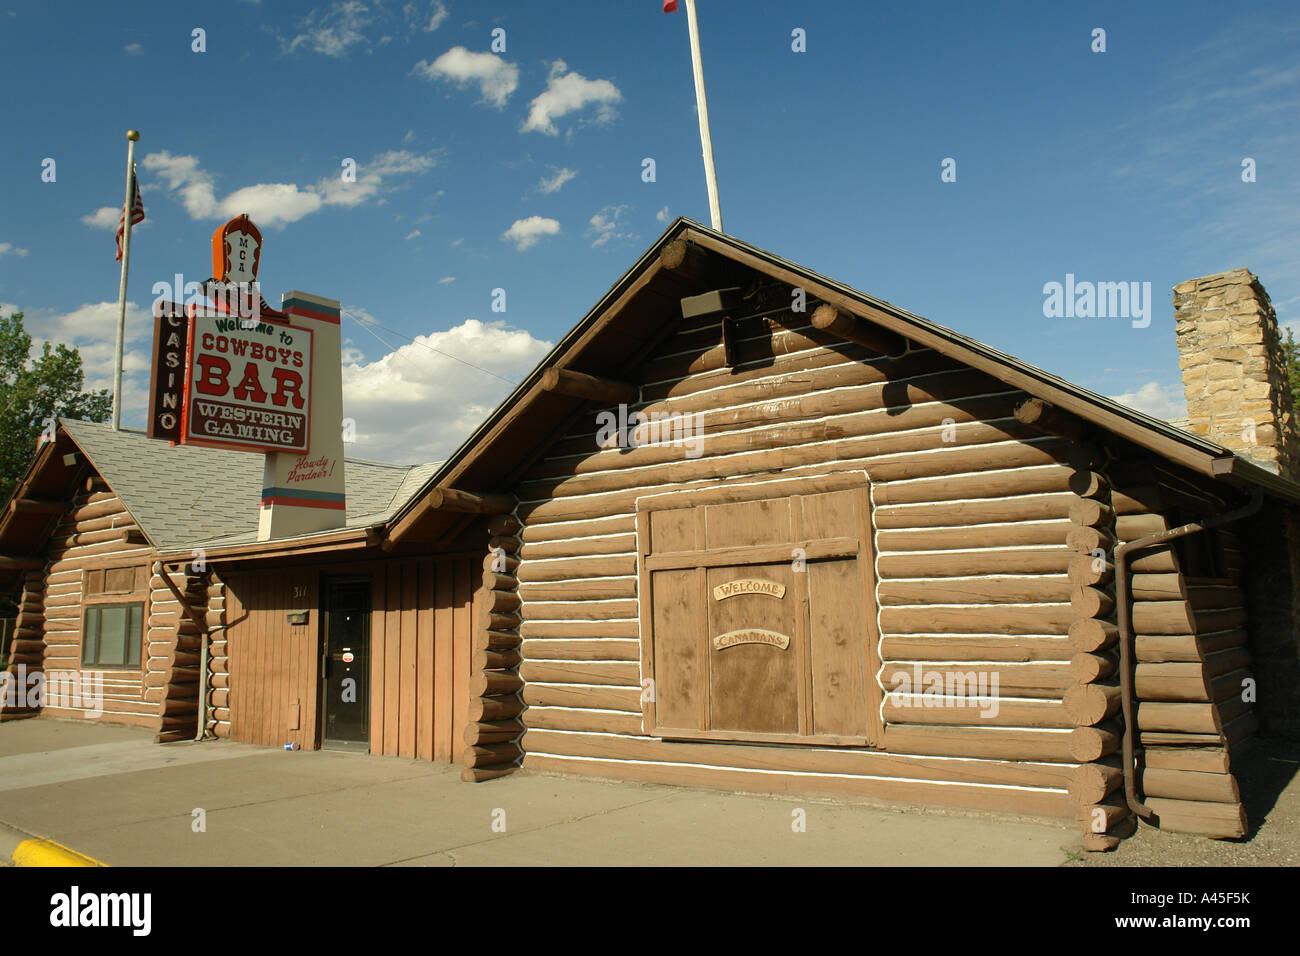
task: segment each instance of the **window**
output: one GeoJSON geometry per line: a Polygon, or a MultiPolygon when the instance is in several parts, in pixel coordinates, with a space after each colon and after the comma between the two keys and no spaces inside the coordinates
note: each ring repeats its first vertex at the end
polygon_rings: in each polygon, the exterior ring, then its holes
{"type": "Polygon", "coordinates": [[[83,626],[82,666],[137,668],[141,665],[143,602],[92,605],[86,607],[83,626]]]}
{"type": "Polygon", "coordinates": [[[145,605],[148,594],[148,568],[144,564],[131,566],[99,568],[85,571],[83,588],[83,619],[81,664],[86,667],[137,669],[141,667],[145,605]]]}

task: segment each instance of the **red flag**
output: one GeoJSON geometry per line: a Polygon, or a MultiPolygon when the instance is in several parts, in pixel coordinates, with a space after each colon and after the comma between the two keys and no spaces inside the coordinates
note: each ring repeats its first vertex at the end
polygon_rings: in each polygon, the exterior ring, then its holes
{"type": "Polygon", "coordinates": [[[667,13],[677,12],[677,0],[664,0],[663,5],[663,11],[667,13]]]}
{"type": "MultiPolygon", "coordinates": [[[[133,164],[131,179],[131,223],[133,227],[145,219],[145,214],[133,164]]],[[[126,208],[125,204],[123,213],[119,218],[119,223],[116,234],[117,249],[115,259],[120,262],[123,254],[122,245],[125,223],[126,208]]]]}

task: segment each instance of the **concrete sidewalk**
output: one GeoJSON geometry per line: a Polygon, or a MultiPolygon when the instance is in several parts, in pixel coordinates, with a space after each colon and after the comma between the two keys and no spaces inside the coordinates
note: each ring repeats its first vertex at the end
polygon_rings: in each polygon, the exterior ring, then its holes
{"type": "Polygon", "coordinates": [[[285,752],[226,742],[152,744],[152,733],[119,726],[37,719],[0,724],[0,823],[56,841],[113,866],[464,865],[984,865],[1061,865],[1078,840],[1072,827],[960,811],[887,807],[864,801],[743,794],[522,772],[475,786],[459,781],[459,767],[413,760],[329,752],[285,752]],[[796,808],[806,812],[806,833],[791,830],[796,808]]]}

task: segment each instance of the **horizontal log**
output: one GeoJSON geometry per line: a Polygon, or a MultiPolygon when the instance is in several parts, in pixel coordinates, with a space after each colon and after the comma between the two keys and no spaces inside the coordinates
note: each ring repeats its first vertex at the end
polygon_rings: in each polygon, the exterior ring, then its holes
{"type": "Polygon", "coordinates": [[[882,631],[895,634],[945,632],[987,634],[991,633],[1048,635],[1065,634],[1077,615],[1068,604],[1045,604],[1041,605],[1005,605],[985,607],[881,607],[879,612],[882,631]]]}
{"type": "Polygon", "coordinates": [[[1093,804],[1083,804],[1078,809],[1077,820],[1091,833],[1104,834],[1116,824],[1129,817],[1131,813],[1121,794],[1115,794],[1093,804]]]}
{"type": "Polygon", "coordinates": [[[520,736],[524,731],[524,724],[518,719],[512,720],[470,723],[464,728],[463,739],[466,744],[471,746],[481,744],[506,742],[511,741],[520,736]]]}
{"type": "Polygon", "coordinates": [[[1109,532],[1103,529],[1083,527],[1075,525],[1066,535],[1066,544],[1071,551],[1091,556],[1095,552],[1110,553],[1114,546],[1114,539],[1109,532]]]}
{"type": "Polygon", "coordinates": [[[1106,478],[1102,475],[1090,470],[1075,470],[1070,477],[1069,486],[1070,490],[1080,498],[1099,498],[1109,494],[1110,487],[1106,478]]]}
{"type": "Polygon", "coordinates": [[[518,744],[507,742],[501,743],[471,745],[466,747],[462,754],[462,761],[468,768],[490,767],[515,761],[523,754],[522,748],[518,744]]]}
{"type": "Polygon", "coordinates": [[[1048,698],[1060,700],[1064,691],[1075,684],[1068,665],[1051,662],[1014,663],[1006,662],[978,666],[912,662],[886,659],[880,671],[880,681],[886,692],[927,693],[932,683],[944,692],[951,693],[954,688],[961,688],[965,696],[980,695],[1048,698]]]}
{"type": "Polygon", "coordinates": [[[1139,663],[1184,662],[1205,661],[1210,655],[1244,646],[1247,642],[1247,634],[1243,628],[1231,628],[1221,631],[1197,635],[1187,634],[1156,635],[1140,634],[1135,638],[1136,656],[1139,663]]]}
{"type": "Polygon", "coordinates": [[[577,558],[549,561],[524,561],[518,570],[518,578],[521,583],[529,583],[563,581],[589,577],[606,577],[635,574],[636,570],[636,555],[621,555],[586,558],[577,558]]]}
{"type": "Polygon", "coordinates": [[[876,566],[879,578],[906,577],[911,578],[922,577],[935,578],[979,575],[1014,574],[1057,575],[1064,571],[1071,556],[1063,547],[1052,548],[923,552],[878,554],[876,566]]]}
{"type": "Polygon", "coordinates": [[[524,746],[529,755],[536,754],[667,763],[684,763],[773,772],[818,773],[1007,786],[1030,786],[1065,789],[1073,771],[1067,766],[1025,762],[944,759],[835,748],[752,747],[721,743],[672,741],[641,737],[613,737],[601,734],[561,733],[532,729],[525,735],[524,746]]]}
{"type": "Polygon", "coordinates": [[[518,579],[512,575],[485,569],[482,575],[482,585],[484,589],[511,592],[518,588],[518,579]]]}
{"type": "Polygon", "coordinates": [[[1157,826],[1161,829],[1170,831],[1196,834],[1222,839],[1234,839],[1246,836],[1248,832],[1247,820],[1243,807],[1239,804],[1178,800],[1153,796],[1145,801],[1148,807],[1155,812],[1158,818],[1157,826]]]}
{"type": "Polygon", "coordinates": [[[526,684],[521,695],[527,706],[582,707],[640,713],[642,689],[636,688],[578,685],[556,685],[526,684]]]}
{"type": "Polygon", "coordinates": [[[634,534],[625,534],[554,541],[529,543],[524,550],[524,556],[530,560],[541,560],[636,552],[636,538],[634,534]]]}
{"type": "Polygon", "coordinates": [[[516,694],[523,685],[523,681],[517,674],[505,671],[481,671],[471,675],[468,684],[470,695],[480,697],[497,697],[516,694]]]}
{"type": "Polygon", "coordinates": [[[505,551],[489,551],[483,558],[482,565],[484,571],[514,575],[520,564],[520,559],[516,556],[505,551]]]}
{"type": "Polygon", "coordinates": [[[1213,655],[1203,662],[1138,663],[1136,668],[1135,689],[1138,697],[1145,700],[1204,702],[1220,699],[1240,689],[1240,681],[1250,660],[1249,651],[1244,647],[1232,649],[1213,655]]]}
{"type": "Polygon", "coordinates": [[[575,662],[561,662],[528,660],[520,665],[519,674],[524,681],[530,682],[575,684],[640,686],[640,666],[638,662],[597,661],[575,662]]]}
{"type": "Polygon", "coordinates": [[[1114,518],[1113,512],[1109,506],[1098,500],[1087,498],[1079,498],[1070,507],[1069,518],[1075,525],[1090,527],[1102,527],[1108,525],[1114,518]]]}
{"type": "Polygon", "coordinates": [[[636,618],[639,611],[638,603],[634,600],[609,600],[605,601],[551,602],[527,601],[521,608],[522,617],[528,621],[575,621],[579,622],[636,618]]]}
{"type": "Polygon", "coordinates": [[[1119,686],[1097,683],[1077,684],[1066,691],[1063,701],[1063,708],[1067,716],[1075,726],[1093,726],[1114,715],[1119,711],[1121,704],[1121,692],[1119,686]]]}
{"type": "Polygon", "coordinates": [[[1114,656],[1085,653],[1077,653],[1070,660],[1070,672],[1078,683],[1083,684],[1104,680],[1115,672],[1116,662],[1114,656]]]}
{"type": "Polygon", "coordinates": [[[507,650],[494,650],[487,648],[481,648],[476,650],[471,654],[470,665],[472,671],[493,670],[506,670],[517,666],[522,659],[519,651],[515,649],[507,650]]]}
{"type": "Polygon", "coordinates": [[[519,594],[512,591],[490,590],[482,592],[480,599],[481,606],[486,613],[503,612],[514,612],[520,607],[522,602],[519,594]]]}
{"type": "MultiPolygon", "coordinates": [[[[883,553],[902,552],[941,552],[945,551],[1036,546],[1043,549],[1065,551],[1064,544],[1071,526],[1066,520],[1056,521],[1038,521],[1020,524],[964,527],[880,530],[877,535],[878,549],[883,553]]],[[[1071,556],[1067,551],[1062,560],[1068,560],[1071,556]]]]}
{"type": "Polygon", "coordinates": [[[1114,566],[1109,560],[1089,554],[1072,553],[1067,573],[1071,581],[1078,586],[1083,587],[1102,585],[1108,584],[1113,578],[1114,566]]]}
{"type": "Polygon", "coordinates": [[[916,529],[928,527],[945,527],[1004,524],[1014,527],[1026,522],[1043,522],[1058,520],[1062,533],[1059,540],[1063,542],[1064,532],[1069,530],[1069,507],[1076,497],[1067,493],[1048,493],[970,502],[927,502],[922,504],[877,506],[873,514],[873,522],[877,529],[916,529]]]}
{"type": "Polygon", "coordinates": [[[1118,515],[1115,522],[1116,534],[1119,539],[1126,542],[1134,541],[1139,538],[1161,533],[1169,529],[1164,517],[1158,514],[1147,514],[1118,515]]]}
{"type": "Polygon", "coordinates": [[[1096,587],[1072,587],[1069,598],[1071,607],[1080,618],[1104,618],[1109,616],[1115,608],[1115,601],[1111,594],[1104,590],[1096,587]]]}
{"type": "Polygon", "coordinates": [[[498,764],[490,766],[469,768],[463,768],[461,772],[461,778],[463,782],[476,783],[498,778],[508,775],[520,768],[514,764],[498,764]]]}
{"type": "Polygon", "coordinates": [[[1147,766],[1140,773],[1140,786],[1146,797],[1160,797],[1181,800],[1204,801],[1219,803],[1240,804],[1241,796],[1237,782],[1231,773],[1211,773],[1155,768],[1147,766]]]}
{"type": "Polygon", "coordinates": [[[468,702],[468,719],[472,722],[488,722],[512,719],[518,717],[525,707],[518,697],[490,698],[481,698],[471,698],[468,702]]]}
{"type": "Polygon", "coordinates": [[[594,376],[559,367],[552,367],[545,370],[540,383],[541,390],[612,405],[631,404],[637,400],[639,389],[633,384],[594,376]]]}
{"type": "Polygon", "coordinates": [[[1092,762],[1116,752],[1120,748],[1122,740],[1120,724],[1112,721],[1095,726],[1079,726],[1070,731],[1068,748],[1071,757],[1081,762],[1092,762]]]}
{"type": "Polygon", "coordinates": [[[1074,725],[1065,713],[1061,702],[1053,700],[996,700],[996,713],[992,703],[978,703],[970,700],[925,698],[920,695],[902,695],[891,693],[884,696],[883,714],[886,721],[892,724],[931,724],[998,727],[1071,729],[1074,725]]]}
{"type": "Polygon", "coordinates": [[[45,558],[34,555],[0,555],[0,571],[20,571],[35,570],[43,568],[46,562],[45,558]]]}
{"type": "Polygon", "coordinates": [[[1133,603],[1132,622],[1134,630],[1140,634],[1167,634],[1171,635],[1200,634],[1236,628],[1246,623],[1246,612],[1239,608],[1211,610],[1201,610],[1192,608],[1184,601],[1141,601],[1133,603]]]}
{"type": "Polygon", "coordinates": [[[890,484],[878,484],[873,487],[873,499],[878,508],[883,505],[1005,497],[1011,495],[1060,492],[1068,488],[1069,469],[1060,465],[1048,465],[1039,467],[1010,469],[989,474],[971,474],[956,478],[947,477],[923,479],[912,481],[896,480],[890,484]]]}
{"type": "Polygon", "coordinates": [[[907,340],[893,331],[883,328],[857,316],[842,312],[828,304],[822,304],[814,310],[811,320],[814,327],[820,330],[854,342],[887,357],[897,357],[907,352],[907,340]]]}
{"type": "Polygon", "coordinates": [[[640,661],[640,640],[587,639],[561,640],[542,640],[530,639],[524,641],[521,648],[522,656],[530,661],[551,660],[591,660],[640,661]]]}
{"type": "Polygon", "coordinates": [[[987,576],[960,578],[939,578],[916,580],[880,580],[877,586],[878,599],[883,604],[988,604],[1011,603],[1058,603],[1071,599],[1071,587],[1068,579],[1063,575],[1043,575],[1008,577],[987,576]]]}
{"type": "Polygon", "coordinates": [[[521,622],[521,617],[516,612],[494,611],[481,607],[478,624],[485,630],[500,632],[508,632],[517,628],[521,622]]]}
{"type": "Polygon", "coordinates": [[[518,634],[509,631],[483,630],[478,633],[476,643],[476,650],[502,652],[518,648],[521,642],[521,638],[518,634]]]}
{"type": "Polygon", "coordinates": [[[526,620],[519,627],[520,635],[526,637],[638,637],[641,632],[641,624],[633,620],[526,620]]]}
{"type": "Polygon", "coordinates": [[[586,709],[568,709],[561,707],[534,707],[527,709],[524,720],[530,732],[534,729],[568,730],[601,733],[641,734],[643,721],[642,713],[628,713],[608,712],[586,709]]]}
{"type": "Polygon", "coordinates": [[[1015,418],[1023,424],[1032,426],[1044,432],[1076,439],[1084,432],[1084,424],[1080,419],[1049,404],[1040,399],[1030,397],[1015,408],[1015,418]]]}
{"type": "Polygon", "coordinates": [[[1224,747],[1174,748],[1163,748],[1149,747],[1144,750],[1143,761],[1147,770],[1156,769],[1190,771],[1204,773],[1224,774],[1228,773],[1230,765],[1229,751],[1224,747]]]}
{"type": "Polygon", "coordinates": [[[990,759],[1033,760],[1063,763],[1075,762],[1068,745],[1072,735],[1049,730],[1033,730],[992,727],[952,727],[937,725],[915,725],[889,724],[884,730],[884,750],[889,753],[952,757],[966,757],[990,759]]]}
{"type": "Polygon", "coordinates": [[[535,583],[521,583],[518,593],[524,602],[564,602],[597,601],[637,597],[637,578],[631,575],[622,578],[604,579],[578,579],[570,581],[535,583]]]}
{"type": "Polygon", "coordinates": [[[1122,785],[1123,775],[1117,760],[1112,764],[1097,762],[1084,763],[1075,768],[1069,783],[1068,790],[1071,796],[1078,803],[1088,805],[1098,803],[1122,785]]]}
{"type": "Polygon", "coordinates": [[[1222,724],[1214,703],[1175,703],[1144,701],[1138,700],[1136,722],[1141,731],[1218,735],[1222,724]]]}

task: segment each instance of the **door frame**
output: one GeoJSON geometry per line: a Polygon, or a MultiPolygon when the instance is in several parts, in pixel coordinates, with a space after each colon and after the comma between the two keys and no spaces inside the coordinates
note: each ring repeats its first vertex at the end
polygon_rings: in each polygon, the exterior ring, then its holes
{"type": "Polygon", "coordinates": [[[353,584],[366,586],[368,607],[367,616],[367,665],[364,676],[366,681],[366,741],[362,742],[332,741],[329,750],[371,753],[372,732],[371,721],[373,683],[372,679],[373,623],[374,609],[373,575],[368,573],[334,574],[322,570],[318,584],[318,631],[316,660],[317,668],[316,693],[317,697],[315,746],[317,750],[325,749],[327,687],[326,660],[331,592],[332,586],[353,584]]]}
{"type": "MultiPolygon", "coordinates": [[[[700,489],[651,494],[636,499],[638,602],[641,659],[642,733],[662,739],[770,743],[804,746],[849,746],[883,748],[884,728],[879,703],[885,693],[878,680],[880,669],[872,512],[869,476],[861,469],[814,476],[743,481],[700,489]],[[654,686],[653,571],[671,568],[679,562],[672,559],[657,560],[648,549],[651,539],[648,526],[651,512],[775,498],[785,498],[860,489],[868,494],[855,535],[776,545],[757,545],[694,553],[708,565],[719,566],[735,563],[735,558],[778,551],[788,559],[789,545],[805,547],[808,560],[856,555],[862,596],[867,690],[874,688],[877,699],[869,702],[867,738],[824,735],[806,736],[692,729],[688,735],[658,726],[654,693],[647,693],[646,679],[654,686]]],[[[801,591],[806,597],[806,582],[801,582],[801,591]]]]}

